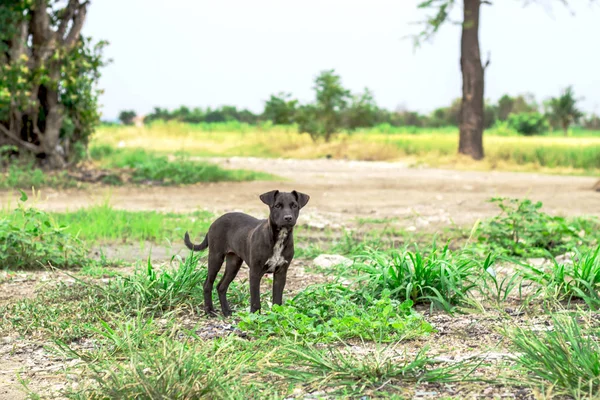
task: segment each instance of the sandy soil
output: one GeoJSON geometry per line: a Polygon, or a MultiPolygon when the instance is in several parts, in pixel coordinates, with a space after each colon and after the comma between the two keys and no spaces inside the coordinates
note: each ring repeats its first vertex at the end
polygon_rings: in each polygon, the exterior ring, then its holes
{"type": "MultiPolygon", "coordinates": [[[[288,190],[295,189],[310,194],[312,199],[302,215],[315,215],[340,221],[358,217],[395,217],[414,225],[417,217],[417,227],[453,223],[461,225],[470,224],[479,218],[495,214],[497,209],[486,201],[493,196],[524,197],[542,201],[547,212],[565,215],[600,215],[600,194],[591,189],[598,179],[591,177],[555,176],[536,174],[496,172],[473,172],[409,167],[401,163],[345,161],[337,160],[299,160],[244,158],[216,158],[210,160],[231,168],[245,168],[273,173],[285,179],[281,181],[201,184],[184,187],[123,187],[115,188],[97,187],[82,191],[76,190],[58,191],[47,188],[41,192],[38,204],[40,208],[57,211],[71,210],[108,200],[114,207],[133,210],[159,210],[185,212],[202,208],[217,212],[240,210],[265,215],[265,207],[258,199],[258,195],[272,189],[288,190]]],[[[0,195],[0,201],[4,206],[9,201],[14,204],[18,195],[4,190],[0,195]]]]}

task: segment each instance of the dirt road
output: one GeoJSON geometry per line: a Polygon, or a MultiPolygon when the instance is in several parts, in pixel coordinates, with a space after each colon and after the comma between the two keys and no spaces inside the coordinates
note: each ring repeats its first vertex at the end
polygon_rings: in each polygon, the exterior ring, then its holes
{"type": "MultiPolygon", "coordinates": [[[[244,168],[270,172],[282,177],[284,181],[200,184],[186,187],[125,187],[59,191],[48,189],[42,191],[38,207],[49,210],[70,210],[101,202],[108,198],[113,207],[132,210],[159,210],[184,212],[202,208],[217,212],[240,210],[264,215],[266,209],[258,199],[259,194],[274,188],[285,190],[295,189],[312,195],[304,215],[334,220],[346,220],[357,217],[395,217],[413,224],[417,218],[417,225],[435,225],[452,223],[471,224],[478,218],[496,213],[496,207],[485,201],[494,196],[526,197],[543,202],[547,212],[564,215],[600,215],[600,194],[591,190],[597,179],[588,177],[553,176],[537,174],[494,172],[471,172],[422,168],[410,168],[400,163],[343,161],[337,160],[300,160],[241,158],[214,158],[209,160],[229,168],[244,168]]],[[[4,205],[11,197],[14,204],[17,195],[2,191],[0,199],[4,205]]]]}

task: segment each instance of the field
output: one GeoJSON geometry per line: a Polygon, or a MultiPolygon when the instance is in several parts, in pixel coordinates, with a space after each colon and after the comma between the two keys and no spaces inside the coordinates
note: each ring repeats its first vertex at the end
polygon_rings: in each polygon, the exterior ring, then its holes
{"type": "Polygon", "coordinates": [[[138,398],[143,399],[246,398],[415,398],[422,399],[505,398],[525,399],[600,398],[600,194],[590,190],[600,175],[600,138],[577,132],[567,138],[556,136],[525,138],[498,131],[486,136],[487,161],[477,164],[455,157],[456,132],[359,132],[317,145],[296,133],[267,126],[258,131],[239,126],[187,126],[170,124],[141,128],[100,128],[92,142],[90,166],[106,170],[108,180],[82,184],[59,184],[51,180],[37,192],[9,190],[0,191],[0,319],[0,399],[51,398],[138,398]],[[312,196],[295,229],[296,255],[289,272],[283,307],[269,305],[272,276],[262,279],[262,314],[249,314],[248,271],[244,265],[227,295],[235,310],[232,318],[207,318],[202,311],[202,283],[206,275],[206,254],[192,255],[182,243],[185,230],[198,242],[214,218],[224,212],[238,210],[265,217],[267,210],[257,195],[274,189],[302,191],[312,196]]]}

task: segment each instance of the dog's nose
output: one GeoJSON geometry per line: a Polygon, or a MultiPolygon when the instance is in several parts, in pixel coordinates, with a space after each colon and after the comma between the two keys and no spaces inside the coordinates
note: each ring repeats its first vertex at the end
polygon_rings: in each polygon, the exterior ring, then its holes
{"type": "Polygon", "coordinates": [[[284,220],[287,222],[291,222],[293,220],[293,216],[289,215],[285,215],[287,216],[284,216],[284,220]]]}

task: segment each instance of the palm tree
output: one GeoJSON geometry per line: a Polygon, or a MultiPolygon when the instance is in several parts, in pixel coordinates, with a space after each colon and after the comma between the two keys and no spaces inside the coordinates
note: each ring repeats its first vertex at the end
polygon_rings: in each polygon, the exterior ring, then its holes
{"type": "Polygon", "coordinates": [[[553,126],[560,126],[563,130],[566,137],[568,134],[568,129],[572,123],[577,123],[584,114],[577,108],[578,99],[575,98],[571,85],[564,90],[560,96],[549,99],[546,105],[547,109],[546,113],[553,126]]]}

